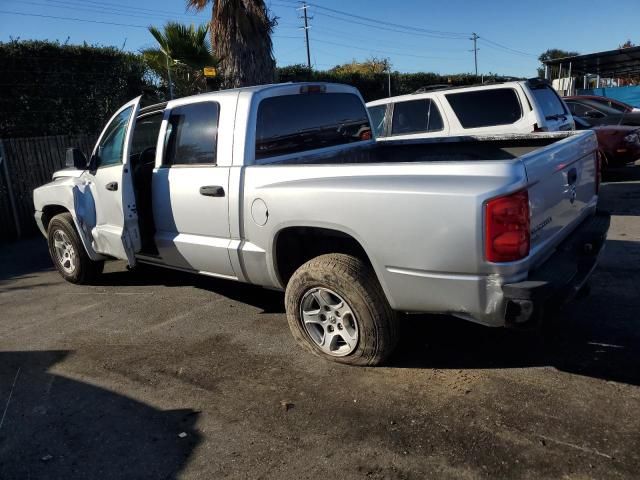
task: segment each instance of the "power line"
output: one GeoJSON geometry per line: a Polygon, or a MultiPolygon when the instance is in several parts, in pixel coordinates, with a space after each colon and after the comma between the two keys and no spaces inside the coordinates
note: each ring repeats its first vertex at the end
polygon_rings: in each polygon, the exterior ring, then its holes
{"type": "MultiPolygon", "coordinates": [[[[444,39],[443,37],[426,34],[412,31],[408,31],[384,26],[380,25],[373,25],[369,23],[362,22],[355,20],[343,18],[338,16],[321,12],[317,12],[314,14],[335,19],[347,23],[360,25],[378,30],[381,30],[410,35],[421,37],[444,39]]],[[[466,39],[466,37],[462,38],[444,38],[450,40],[459,40],[466,39]]]]}
{"type": "MultiPolygon", "coordinates": [[[[412,49],[417,47],[416,44],[400,43],[393,40],[386,40],[368,38],[361,36],[354,36],[352,33],[316,24],[314,26],[314,31],[319,32],[327,32],[334,36],[338,36],[350,40],[360,40],[370,43],[384,43],[386,46],[394,48],[408,48],[412,49]]],[[[460,53],[466,51],[466,49],[444,49],[438,48],[438,51],[445,52],[455,52],[460,53]]]]}
{"type": "Polygon", "coordinates": [[[485,37],[481,38],[485,44],[488,44],[506,51],[510,53],[518,54],[524,56],[537,58],[537,55],[512,48],[490,40],[485,37]]]}
{"type": "Polygon", "coordinates": [[[432,59],[445,60],[451,57],[439,57],[418,55],[412,54],[393,52],[382,50],[353,46],[325,40],[316,39],[315,41],[318,42],[336,46],[338,46],[360,50],[367,51],[373,53],[379,53],[397,56],[403,56],[416,58],[427,59],[432,59]]]}
{"type": "Polygon", "coordinates": [[[111,16],[121,16],[125,14],[130,17],[145,18],[145,19],[156,18],[165,20],[169,18],[177,18],[193,20],[198,18],[197,17],[178,14],[176,13],[163,15],[156,13],[155,14],[115,7],[99,7],[92,5],[87,5],[80,2],[65,0],[50,0],[46,2],[41,2],[24,0],[20,3],[29,5],[51,7],[61,9],[94,13],[111,16]]]}
{"type": "Polygon", "coordinates": [[[56,16],[30,13],[0,10],[0,13],[15,15],[36,17],[56,19],[72,21],[102,24],[120,26],[130,27],[135,28],[142,28],[146,29],[149,27],[145,25],[128,24],[113,22],[95,20],[83,19],[68,17],[56,16]]]}
{"type": "Polygon", "coordinates": [[[441,31],[428,29],[395,23],[363,16],[326,7],[310,2],[309,5],[322,10],[332,12],[332,13],[365,21],[379,25],[381,24],[396,28],[404,29],[431,35],[435,36],[446,37],[461,39],[466,38],[468,34],[466,33],[441,31]]]}

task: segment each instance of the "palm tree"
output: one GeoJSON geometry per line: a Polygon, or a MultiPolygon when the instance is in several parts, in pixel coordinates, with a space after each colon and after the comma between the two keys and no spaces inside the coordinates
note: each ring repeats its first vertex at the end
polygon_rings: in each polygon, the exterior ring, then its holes
{"type": "Polygon", "coordinates": [[[221,59],[221,72],[225,87],[236,87],[268,83],[273,82],[275,77],[275,63],[271,34],[276,24],[276,18],[270,17],[264,0],[186,0],[187,7],[200,11],[211,4],[212,8],[211,35],[211,43],[221,59]]]}
{"type": "Polygon", "coordinates": [[[160,77],[168,86],[172,97],[174,86],[176,95],[181,96],[202,92],[206,90],[206,81],[203,71],[204,67],[218,67],[219,61],[212,53],[208,39],[208,25],[197,26],[191,25],[187,26],[176,22],[169,22],[161,29],[153,26],[149,26],[149,31],[158,43],[159,48],[150,48],[142,51],[143,57],[150,69],[160,77]]]}

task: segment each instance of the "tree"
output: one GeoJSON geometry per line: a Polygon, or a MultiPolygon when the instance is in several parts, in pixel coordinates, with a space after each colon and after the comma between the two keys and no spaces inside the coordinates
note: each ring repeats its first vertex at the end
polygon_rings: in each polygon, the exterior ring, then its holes
{"type": "Polygon", "coordinates": [[[192,25],[188,26],[175,22],[168,22],[161,30],[153,26],[149,27],[149,31],[158,43],[160,48],[150,48],[142,51],[143,58],[150,69],[173,91],[175,96],[182,96],[199,93],[206,91],[207,86],[203,71],[204,67],[217,67],[220,61],[214,56],[207,39],[208,29],[207,25],[196,26],[192,25]]]}
{"type": "Polygon", "coordinates": [[[271,34],[277,23],[277,19],[270,16],[264,0],[186,0],[187,7],[200,11],[211,4],[212,8],[211,35],[211,43],[221,60],[220,69],[224,86],[229,88],[269,83],[273,82],[275,77],[275,62],[271,34]]]}
{"type": "Polygon", "coordinates": [[[619,49],[623,49],[635,47],[636,45],[629,39],[622,44],[618,46],[619,49]]]}
{"type": "Polygon", "coordinates": [[[548,49],[539,56],[538,59],[543,65],[538,68],[538,76],[542,78],[544,77],[544,62],[550,60],[558,59],[562,58],[575,56],[579,55],[579,52],[560,50],[562,49],[548,49]]]}
{"type": "Polygon", "coordinates": [[[390,61],[385,58],[379,58],[373,57],[363,62],[358,62],[354,59],[352,62],[336,66],[329,71],[339,74],[356,73],[365,74],[376,74],[385,73],[390,70],[390,61]]]}

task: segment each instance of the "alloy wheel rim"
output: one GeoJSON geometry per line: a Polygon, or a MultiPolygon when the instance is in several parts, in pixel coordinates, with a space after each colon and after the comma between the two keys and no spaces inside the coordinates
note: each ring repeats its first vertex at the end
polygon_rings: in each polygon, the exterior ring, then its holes
{"type": "Polygon", "coordinates": [[[357,347],[359,336],[358,324],[356,317],[348,303],[338,293],[323,287],[315,287],[306,292],[302,299],[300,310],[302,322],[307,333],[313,342],[325,353],[332,356],[346,356],[353,352],[357,347]]]}
{"type": "Polygon", "coordinates": [[[61,230],[56,230],[53,234],[54,250],[58,263],[65,273],[72,274],[76,268],[77,259],[75,250],[69,238],[65,232],[61,230]]]}

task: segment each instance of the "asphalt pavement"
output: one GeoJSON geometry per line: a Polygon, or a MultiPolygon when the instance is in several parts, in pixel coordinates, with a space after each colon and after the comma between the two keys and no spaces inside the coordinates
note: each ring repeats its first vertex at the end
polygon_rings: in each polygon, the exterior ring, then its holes
{"type": "Polygon", "coordinates": [[[411,316],[403,319],[401,344],[388,366],[377,368],[345,367],[312,357],[296,346],[288,330],[281,292],[159,269],[128,272],[122,262],[110,262],[99,286],[77,286],[66,283],[52,268],[42,237],[0,247],[0,479],[239,478],[355,478],[390,479],[561,478],[570,479],[637,478],[640,474],[640,165],[614,171],[602,189],[601,206],[613,213],[612,224],[602,261],[592,280],[591,295],[567,305],[544,338],[534,338],[499,329],[490,329],[445,316],[411,316]]]}

